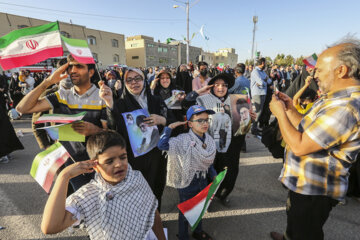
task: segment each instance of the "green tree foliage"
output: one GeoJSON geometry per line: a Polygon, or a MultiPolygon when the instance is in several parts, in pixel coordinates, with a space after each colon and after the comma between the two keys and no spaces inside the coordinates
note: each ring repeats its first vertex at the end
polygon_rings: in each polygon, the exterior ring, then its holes
{"type": "Polygon", "coordinates": [[[295,64],[300,65],[298,66],[303,66],[304,65],[303,61],[304,57],[301,55],[300,57],[296,59],[295,64]]]}

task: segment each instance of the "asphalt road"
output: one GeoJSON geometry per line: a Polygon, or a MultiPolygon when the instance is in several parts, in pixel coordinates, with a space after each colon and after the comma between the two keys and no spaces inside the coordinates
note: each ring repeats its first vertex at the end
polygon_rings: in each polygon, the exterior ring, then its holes
{"type": "MultiPolygon", "coordinates": [[[[285,204],[287,192],[277,180],[281,169],[281,159],[273,159],[257,138],[251,135],[247,136],[247,153],[241,153],[240,170],[236,185],[231,197],[231,205],[228,209],[215,200],[211,206],[211,212],[206,213],[203,223],[203,228],[217,240],[235,239],[254,240],[270,239],[269,232],[275,230],[280,232],[284,231],[286,224],[285,204]]],[[[39,239],[66,239],[73,240],[88,239],[83,230],[79,229],[72,233],[65,231],[61,234],[44,236],[40,229],[41,215],[48,196],[29,174],[30,169],[33,158],[40,150],[31,132],[30,121],[26,120],[20,120],[13,123],[16,130],[22,130],[25,136],[20,139],[26,149],[12,153],[13,159],[7,164],[0,164],[0,226],[6,227],[0,233],[0,240],[24,239],[28,240],[39,239]]],[[[360,239],[360,203],[353,199],[348,199],[348,204],[344,206],[338,206],[334,208],[324,228],[325,234],[325,239],[334,240],[353,240],[360,239]]],[[[162,215],[164,227],[168,228],[169,234],[169,239],[176,239],[177,227],[177,213],[176,206],[178,202],[178,194],[173,188],[166,188],[163,196],[162,215]]]]}

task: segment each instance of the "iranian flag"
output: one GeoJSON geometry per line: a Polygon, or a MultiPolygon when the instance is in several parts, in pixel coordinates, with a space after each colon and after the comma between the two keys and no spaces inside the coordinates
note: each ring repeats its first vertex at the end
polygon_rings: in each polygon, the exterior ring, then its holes
{"type": "Polygon", "coordinates": [[[57,170],[66,162],[70,155],[59,141],[48,148],[44,151],[36,155],[31,168],[30,174],[43,188],[48,194],[51,188],[54,176],[57,170]]]}
{"type": "Polygon", "coordinates": [[[303,60],[304,64],[310,68],[315,68],[315,67],[317,60],[317,56],[315,53],[310,56],[304,59],[303,60]]]}
{"type": "Polygon", "coordinates": [[[227,169],[225,170],[219,173],[213,182],[204,189],[194,197],[182,203],[178,204],[178,208],[183,214],[191,226],[193,232],[198,225],[209,206],[221,183],[226,175],[227,169]]]}
{"type": "Polygon", "coordinates": [[[65,45],[75,60],[76,60],[80,63],[87,64],[95,64],[95,62],[90,49],[89,48],[87,43],[85,40],[77,39],[72,39],[61,36],[62,40],[64,41],[65,45]]]}
{"type": "Polygon", "coordinates": [[[83,119],[83,118],[86,114],[86,112],[80,112],[82,113],[75,114],[69,115],[71,114],[44,114],[40,117],[38,119],[35,123],[36,124],[51,122],[54,123],[71,123],[75,121],[79,121],[83,119]]]}
{"type": "Polygon", "coordinates": [[[63,55],[63,50],[60,36],[59,27],[57,22],[52,22],[41,26],[31,27],[15,30],[0,38],[0,64],[4,71],[6,70],[18,67],[31,65],[40,62],[49,58],[61,56],[63,55]]]}

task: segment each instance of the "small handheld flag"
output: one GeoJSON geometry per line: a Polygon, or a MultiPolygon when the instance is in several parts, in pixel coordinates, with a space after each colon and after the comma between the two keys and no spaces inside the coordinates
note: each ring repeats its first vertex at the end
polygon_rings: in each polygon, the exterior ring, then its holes
{"type": "Polygon", "coordinates": [[[60,142],[57,142],[44,151],[37,154],[33,162],[31,167],[30,174],[42,187],[48,194],[51,188],[55,173],[67,160],[70,156],[70,155],[60,142]]]}
{"type": "Polygon", "coordinates": [[[227,170],[226,168],[225,170],[219,173],[213,182],[204,189],[194,197],[182,203],[178,204],[178,208],[183,214],[191,226],[193,232],[198,225],[209,206],[221,183],[225,177],[227,170]]]}
{"type": "Polygon", "coordinates": [[[315,67],[317,60],[317,56],[315,53],[310,56],[304,59],[303,58],[303,63],[310,68],[315,68],[315,67]]]}
{"type": "Polygon", "coordinates": [[[65,45],[71,54],[74,59],[80,63],[87,64],[95,64],[95,62],[90,49],[89,48],[87,43],[85,40],[77,39],[72,39],[61,36],[62,40],[64,41],[65,45]]]}

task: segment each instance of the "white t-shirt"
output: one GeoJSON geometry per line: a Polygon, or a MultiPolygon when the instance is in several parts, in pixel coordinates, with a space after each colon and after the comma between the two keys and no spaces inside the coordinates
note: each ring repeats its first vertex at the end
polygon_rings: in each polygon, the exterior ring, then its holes
{"type": "Polygon", "coordinates": [[[33,90],[35,82],[34,78],[30,76],[29,76],[25,79],[26,83],[30,86],[27,87],[28,92],[29,91],[33,90]]]}

